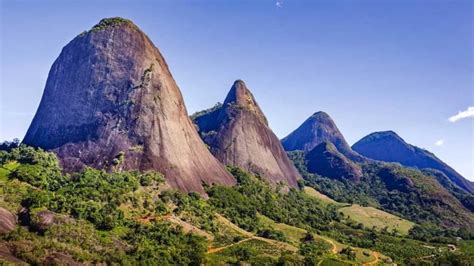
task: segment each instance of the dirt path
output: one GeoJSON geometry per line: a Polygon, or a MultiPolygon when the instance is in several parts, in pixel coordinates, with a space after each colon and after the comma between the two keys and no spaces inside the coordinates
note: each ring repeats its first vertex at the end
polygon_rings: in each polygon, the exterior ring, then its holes
{"type": "Polygon", "coordinates": [[[329,242],[332,246],[331,253],[333,254],[337,254],[337,246],[333,241],[329,239],[326,239],[322,238],[326,241],[329,242]]]}
{"type": "Polygon", "coordinates": [[[278,248],[284,249],[290,251],[295,252],[299,249],[287,243],[275,240],[265,238],[256,236],[251,236],[251,237],[241,240],[235,243],[230,244],[226,246],[214,248],[210,248],[206,254],[210,254],[218,252],[231,247],[235,245],[237,245],[247,241],[254,240],[258,240],[269,244],[277,247],[278,248]]]}
{"type": "Polygon", "coordinates": [[[297,252],[298,250],[298,248],[288,243],[271,239],[255,236],[251,238],[262,241],[277,247],[283,249],[293,252],[297,252]]]}
{"type": "Polygon", "coordinates": [[[209,254],[218,252],[222,250],[241,243],[247,241],[254,239],[257,240],[264,242],[277,247],[278,248],[287,250],[293,252],[297,252],[298,248],[288,243],[262,237],[256,236],[254,234],[243,229],[234,224],[230,221],[224,217],[218,214],[217,215],[217,219],[221,222],[225,224],[248,238],[245,239],[240,241],[223,247],[213,248],[209,249],[207,253],[209,254]]]}
{"type": "Polygon", "coordinates": [[[231,244],[226,246],[214,248],[210,248],[207,252],[207,254],[217,253],[218,252],[231,247],[253,239],[253,237],[249,238],[247,238],[231,244]]]}
{"type": "Polygon", "coordinates": [[[374,251],[373,251],[372,255],[376,258],[373,261],[369,262],[363,264],[363,266],[373,266],[377,265],[377,264],[379,261],[380,254],[378,252],[374,251]]]}
{"type": "Polygon", "coordinates": [[[335,242],[331,239],[317,234],[314,234],[315,237],[323,240],[324,241],[328,242],[332,247],[330,252],[333,254],[337,254],[338,252],[338,247],[335,242]]]}

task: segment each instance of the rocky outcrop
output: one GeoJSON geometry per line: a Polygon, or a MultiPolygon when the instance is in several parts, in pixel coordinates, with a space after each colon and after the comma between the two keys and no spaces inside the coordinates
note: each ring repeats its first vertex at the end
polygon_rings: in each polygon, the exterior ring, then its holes
{"type": "Polygon", "coordinates": [[[307,153],[308,152],[318,145],[324,142],[332,143],[337,149],[341,153],[351,160],[358,162],[362,162],[367,161],[367,159],[353,151],[350,147],[332,119],[327,113],[321,111],[315,113],[311,116],[300,126],[286,137],[281,140],[282,144],[286,151],[302,150],[307,153]]]}
{"type": "Polygon", "coordinates": [[[31,211],[30,210],[29,216],[30,214],[30,221],[32,228],[40,232],[47,230],[49,226],[50,226],[54,223],[55,219],[55,213],[50,211],[46,209],[40,208],[42,209],[35,209],[31,211]]]}
{"type": "Polygon", "coordinates": [[[76,266],[85,265],[82,263],[80,263],[74,260],[70,255],[62,253],[56,252],[54,252],[46,258],[42,265],[46,266],[61,265],[76,266]]]}
{"type": "Polygon", "coordinates": [[[209,112],[202,112],[200,116],[195,117],[195,122],[203,139],[209,146],[213,154],[224,164],[237,166],[266,178],[269,182],[274,184],[282,182],[292,187],[297,187],[297,180],[301,178],[299,174],[289,159],[280,142],[276,136],[269,127],[267,120],[256,101],[254,97],[242,80],[236,80],[226,98],[222,106],[218,106],[209,112]]]}
{"type": "Polygon", "coordinates": [[[466,179],[445,163],[438,158],[433,153],[407,143],[393,131],[384,131],[382,132],[374,132],[363,138],[353,145],[353,149],[359,153],[371,159],[389,162],[396,162],[405,166],[414,167],[421,169],[429,168],[441,171],[455,184],[466,191],[474,195],[474,183],[466,179]]]}
{"type": "Polygon", "coordinates": [[[343,154],[339,152],[335,146],[330,142],[324,142],[313,148],[310,152],[306,154],[305,158],[307,162],[307,167],[309,172],[332,178],[341,180],[348,179],[355,182],[359,182],[363,174],[360,166],[346,158],[343,154]]]}
{"type": "Polygon", "coordinates": [[[163,173],[170,185],[181,190],[203,192],[202,183],[213,184],[231,185],[235,183],[234,179],[207,149],[197,133],[187,113],[181,93],[168,68],[167,64],[159,51],[142,31],[130,21],[119,18],[112,18],[103,20],[89,31],[82,33],[65,46],[51,68],[40,105],[24,139],[25,144],[57,152],[64,168],[70,172],[87,166],[110,170],[156,170],[163,173]]]}
{"type": "Polygon", "coordinates": [[[13,214],[9,211],[7,209],[3,208],[0,207],[0,235],[3,235],[8,233],[14,230],[17,224],[17,220],[14,214],[13,214]]]}
{"type": "Polygon", "coordinates": [[[0,243],[0,265],[29,265],[29,264],[19,259],[13,255],[8,246],[4,243],[0,243]]]}

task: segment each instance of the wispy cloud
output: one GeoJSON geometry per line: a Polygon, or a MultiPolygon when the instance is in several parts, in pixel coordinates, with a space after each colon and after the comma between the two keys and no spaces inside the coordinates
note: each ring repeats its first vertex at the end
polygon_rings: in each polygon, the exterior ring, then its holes
{"type": "Polygon", "coordinates": [[[282,0],[277,0],[275,3],[276,7],[280,8],[284,7],[283,6],[284,1],[282,0]]]}
{"type": "Polygon", "coordinates": [[[436,141],[435,144],[437,146],[443,146],[445,141],[443,140],[445,139],[440,139],[436,141]]]}
{"type": "Polygon", "coordinates": [[[466,109],[466,110],[458,112],[458,114],[451,116],[449,119],[450,122],[454,122],[453,123],[466,118],[473,117],[474,117],[474,106],[471,106],[466,109]]]}

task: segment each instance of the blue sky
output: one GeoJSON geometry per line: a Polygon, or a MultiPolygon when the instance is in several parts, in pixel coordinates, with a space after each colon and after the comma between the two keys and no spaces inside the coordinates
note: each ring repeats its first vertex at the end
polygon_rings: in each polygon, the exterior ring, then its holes
{"type": "Polygon", "coordinates": [[[223,99],[235,79],[244,79],[269,119],[270,125],[279,137],[284,137],[316,111],[323,110],[330,114],[351,145],[373,131],[394,130],[408,142],[430,150],[469,179],[474,180],[474,111],[463,113],[464,118],[451,122],[449,118],[474,105],[473,70],[473,1],[404,1],[400,0],[372,1],[262,1],[47,1],[18,1],[0,0],[0,17],[1,69],[0,140],[23,137],[39,103],[50,67],[64,45],[81,32],[90,28],[104,17],[121,16],[131,19],[145,31],[164,55],[184,96],[189,113],[206,108],[223,99]]]}

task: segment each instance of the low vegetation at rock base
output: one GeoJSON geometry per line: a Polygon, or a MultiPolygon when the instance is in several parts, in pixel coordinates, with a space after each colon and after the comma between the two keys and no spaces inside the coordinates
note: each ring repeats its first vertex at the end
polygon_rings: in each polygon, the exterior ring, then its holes
{"type": "Polygon", "coordinates": [[[369,263],[377,259],[384,263],[420,263],[428,258],[432,261],[456,263],[467,263],[473,259],[472,240],[458,240],[435,227],[416,225],[406,237],[394,232],[376,230],[362,226],[341,213],[340,205],[322,201],[297,189],[292,189],[284,193],[278,191],[283,188],[268,185],[264,180],[235,167],[228,168],[239,183],[233,187],[215,186],[206,188],[209,199],[204,199],[197,193],[185,193],[167,188],[161,175],[155,172],[106,172],[89,168],[77,173],[63,174],[54,154],[25,146],[21,146],[0,152],[0,206],[16,215],[18,223],[13,230],[0,234],[0,241],[16,259],[32,264],[41,264],[47,261],[67,260],[78,262],[120,264],[133,264],[137,262],[159,265],[190,265],[247,262],[257,265],[307,265],[339,263],[369,263]],[[455,251],[448,251],[447,242],[460,247],[455,251]]]}

